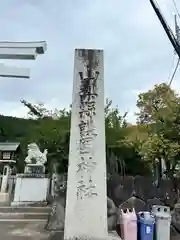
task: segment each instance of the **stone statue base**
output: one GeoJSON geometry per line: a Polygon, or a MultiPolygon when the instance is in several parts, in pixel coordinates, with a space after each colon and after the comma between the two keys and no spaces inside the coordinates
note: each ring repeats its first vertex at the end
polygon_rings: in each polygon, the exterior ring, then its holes
{"type": "Polygon", "coordinates": [[[10,198],[9,193],[4,193],[0,192],[0,203],[9,203],[10,198]]]}
{"type": "Polygon", "coordinates": [[[21,174],[17,175],[14,198],[12,205],[21,205],[29,203],[35,203],[46,202],[49,189],[49,179],[43,175],[36,175],[33,177],[32,175],[28,176],[28,174],[21,174]]]}
{"type": "Polygon", "coordinates": [[[37,164],[27,164],[25,167],[24,174],[44,174],[45,172],[45,166],[43,164],[39,164],[35,163],[37,164]]]}

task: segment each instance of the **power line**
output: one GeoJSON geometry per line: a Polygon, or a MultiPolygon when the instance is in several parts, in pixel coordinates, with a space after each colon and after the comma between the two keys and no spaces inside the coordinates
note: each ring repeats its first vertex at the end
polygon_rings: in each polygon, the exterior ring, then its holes
{"type": "MultiPolygon", "coordinates": [[[[173,80],[177,71],[180,61],[180,58],[178,57],[177,63],[174,70],[169,82],[169,86],[171,86],[173,80]]],[[[180,20],[180,12],[179,11],[175,0],[172,0],[173,3],[176,11],[179,18],[180,20]]],[[[179,35],[178,37],[179,30],[178,32],[179,28],[176,21],[176,15],[175,17],[175,22],[176,28],[177,42],[178,40],[179,35]]]]}
{"type": "Polygon", "coordinates": [[[175,0],[172,0],[177,13],[180,20],[180,12],[179,11],[176,3],[175,0]]]}
{"type": "Polygon", "coordinates": [[[180,62],[180,58],[179,57],[176,65],[176,66],[174,70],[171,78],[169,82],[169,86],[171,86],[173,80],[178,68],[180,62]]]}
{"type": "Polygon", "coordinates": [[[174,69],[175,57],[175,53],[174,51],[172,62],[171,68],[169,72],[168,79],[167,77],[168,81],[169,82],[172,75],[173,67],[174,69]]]}

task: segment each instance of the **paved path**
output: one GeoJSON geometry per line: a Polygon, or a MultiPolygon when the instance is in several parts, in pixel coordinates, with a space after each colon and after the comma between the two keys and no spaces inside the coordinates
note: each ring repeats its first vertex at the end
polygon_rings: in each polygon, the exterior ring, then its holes
{"type": "MultiPolygon", "coordinates": [[[[63,240],[63,234],[58,232],[52,233],[49,232],[44,230],[44,223],[39,224],[35,223],[28,224],[26,223],[16,223],[8,222],[4,223],[0,222],[0,239],[5,240],[60,240],[62,239],[63,240]]],[[[180,239],[179,235],[177,236],[171,236],[171,240],[178,240],[180,239]]],[[[121,240],[119,236],[118,238],[116,234],[114,238],[113,234],[109,239],[117,239],[121,240]]]]}
{"type": "Polygon", "coordinates": [[[4,223],[0,223],[0,239],[9,240],[49,240],[50,233],[45,231],[44,228],[44,224],[33,224],[19,223],[15,223],[8,222],[4,223]]]}
{"type": "MultiPolygon", "coordinates": [[[[0,239],[5,240],[63,240],[63,233],[61,232],[57,232],[51,233],[47,231],[44,230],[44,223],[38,224],[33,223],[29,224],[25,223],[16,223],[8,222],[4,223],[0,222],[0,239]]],[[[117,237],[117,234],[111,234],[111,237],[107,238],[110,240],[121,240],[120,237],[117,237]]]]}

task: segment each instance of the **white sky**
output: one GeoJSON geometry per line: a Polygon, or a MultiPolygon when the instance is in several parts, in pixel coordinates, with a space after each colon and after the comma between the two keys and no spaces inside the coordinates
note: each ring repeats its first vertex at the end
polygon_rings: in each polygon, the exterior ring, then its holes
{"type": "MultiPolygon", "coordinates": [[[[10,115],[24,117],[27,115],[27,109],[22,106],[20,99],[24,99],[31,102],[43,102],[50,108],[61,108],[68,107],[71,101],[74,48],[99,48],[104,49],[105,55],[105,83],[106,97],[113,100],[113,105],[118,105],[122,113],[129,110],[128,121],[135,122],[134,112],[136,111],[136,102],[138,93],[148,90],[155,84],[167,81],[173,66],[173,49],[161,25],[148,0],[134,0],[128,1],[110,0],[95,0],[87,1],[81,0],[55,1],[43,0],[2,0],[0,11],[0,27],[1,31],[0,40],[17,41],[31,41],[43,40],[47,41],[48,49],[45,55],[39,56],[36,61],[4,61],[4,63],[19,66],[31,67],[31,80],[15,79],[6,79],[0,78],[0,90],[1,88],[0,100],[1,106],[0,113],[4,115],[10,115]]],[[[159,5],[169,24],[174,30],[174,16],[175,11],[172,0],[158,0],[159,5]]],[[[180,72],[178,71],[173,83],[173,87],[180,92],[180,72]]],[[[178,2],[178,7],[180,11],[180,2],[178,2]]]]}

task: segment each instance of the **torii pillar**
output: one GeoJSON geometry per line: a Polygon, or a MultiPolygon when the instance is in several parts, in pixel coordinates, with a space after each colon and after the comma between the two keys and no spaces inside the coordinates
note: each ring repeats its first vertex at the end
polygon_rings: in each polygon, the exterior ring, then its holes
{"type": "MultiPolygon", "coordinates": [[[[44,54],[47,48],[47,45],[45,41],[42,41],[38,42],[0,42],[0,59],[7,60],[5,59],[16,60],[35,60],[38,54],[44,54]]],[[[28,68],[24,68],[11,66],[5,66],[5,65],[1,63],[0,66],[0,77],[25,78],[29,78],[30,76],[30,71],[28,68]]]]}
{"type": "MultiPolygon", "coordinates": [[[[40,41],[42,42],[0,42],[0,59],[7,60],[35,60],[38,54],[44,54],[47,48],[47,45],[45,41],[40,41]]],[[[2,63],[0,63],[0,77],[15,78],[30,78],[30,72],[29,68],[24,68],[11,66],[7,66],[2,63]]],[[[10,165],[9,167],[8,165],[4,167],[3,174],[2,184],[0,188],[1,189],[0,196],[0,202],[7,202],[9,199],[9,194],[5,192],[8,182],[8,178],[10,170],[10,165]]]]}

